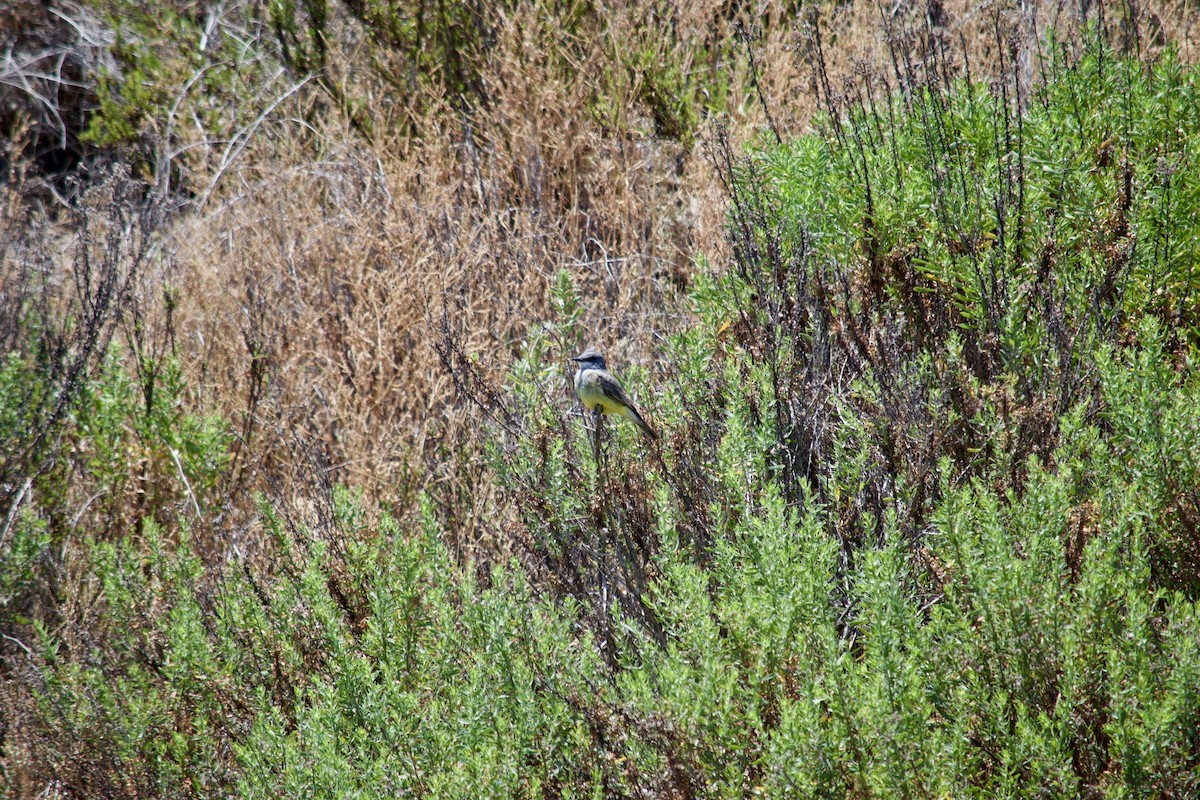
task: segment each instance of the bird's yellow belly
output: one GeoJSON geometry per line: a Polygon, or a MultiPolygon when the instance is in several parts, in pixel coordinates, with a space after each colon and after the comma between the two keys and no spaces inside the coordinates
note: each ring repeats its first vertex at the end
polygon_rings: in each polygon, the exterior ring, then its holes
{"type": "Polygon", "coordinates": [[[608,414],[615,414],[620,413],[625,409],[621,404],[605,400],[602,399],[594,404],[591,408],[594,412],[597,408],[608,414]]]}
{"type": "Polygon", "coordinates": [[[598,410],[608,414],[620,413],[622,406],[596,389],[585,383],[579,390],[579,398],[590,412],[598,410]]]}

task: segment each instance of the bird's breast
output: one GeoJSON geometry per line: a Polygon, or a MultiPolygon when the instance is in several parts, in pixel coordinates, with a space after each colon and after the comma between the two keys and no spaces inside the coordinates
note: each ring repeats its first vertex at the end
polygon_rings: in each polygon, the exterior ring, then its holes
{"type": "Polygon", "coordinates": [[[588,370],[577,374],[575,380],[575,388],[580,401],[590,410],[594,411],[598,408],[606,413],[619,413],[622,405],[604,393],[603,389],[595,375],[590,375],[588,370]]]}

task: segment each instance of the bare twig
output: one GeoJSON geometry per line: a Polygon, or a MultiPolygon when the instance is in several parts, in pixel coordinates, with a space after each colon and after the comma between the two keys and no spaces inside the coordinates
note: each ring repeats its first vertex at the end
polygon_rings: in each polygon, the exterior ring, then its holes
{"type": "Polygon", "coordinates": [[[16,513],[25,495],[31,486],[32,482],[32,477],[28,477],[24,482],[21,489],[12,503],[6,515],[4,526],[2,531],[0,531],[0,552],[2,552],[8,533],[15,518],[16,513]]]}
{"type": "MultiPolygon", "coordinates": [[[[311,76],[303,79],[289,87],[286,91],[272,102],[247,126],[238,132],[227,144],[221,158],[220,163],[197,205],[198,207],[203,208],[225,173],[237,160],[263,123],[278,106],[295,94],[311,80],[311,76]]],[[[271,80],[283,73],[281,69],[271,80]]]]}
{"type": "Polygon", "coordinates": [[[202,514],[197,500],[182,465],[178,451],[172,446],[169,451],[178,471],[180,477],[184,484],[188,496],[192,503],[197,519],[202,520],[202,514]]]}

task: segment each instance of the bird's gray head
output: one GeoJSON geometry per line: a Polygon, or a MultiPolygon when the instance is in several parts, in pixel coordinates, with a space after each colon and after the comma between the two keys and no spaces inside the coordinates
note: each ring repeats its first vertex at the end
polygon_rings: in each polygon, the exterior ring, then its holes
{"type": "Polygon", "coordinates": [[[589,348],[579,355],[569,359],[580,364],[582,368],[587,368],[606,369],[605,357],[598,351],[593,348],[589,348]]]}

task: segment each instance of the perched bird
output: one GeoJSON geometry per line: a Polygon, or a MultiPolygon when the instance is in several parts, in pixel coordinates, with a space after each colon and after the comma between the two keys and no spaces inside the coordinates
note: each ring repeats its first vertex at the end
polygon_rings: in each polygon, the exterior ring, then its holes
{"type": "Polygon", "coordinates": [[[604,356],[596,350],[589,348],[579,355],[570,359],[579,365],[574,378],[574,387],[577,395],[586,408],[594,412],[619,415],[638,425],[646,436],[652,440],[657,439],[657,435],[639,414],[632,401],[619,382],[607,369],[604,356]]]}

